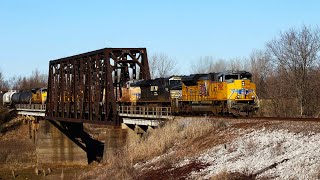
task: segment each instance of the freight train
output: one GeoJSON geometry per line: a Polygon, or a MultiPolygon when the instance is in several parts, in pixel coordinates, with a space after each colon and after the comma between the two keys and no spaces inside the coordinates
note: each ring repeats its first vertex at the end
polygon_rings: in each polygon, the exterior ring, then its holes
{"type": "Polygon", "coordinates": [[[202,114],[225,115],[247,115],[254,114],[259,108],[259,100],[256,91],[256,85],[251,81],[252,74],[245,71],[227,71],[225,72],[202,74],[194,74],[187,76],[173,76],[169,78],[159,78],[152,80],[143,80],[130,83],[121,90],[126,92],[122,98],[128,100],[124,102],[120,100],[120,103],[143,106],[159,106],[163,107],[170,106],[173,114],[202,114]]]}
{"type": "Polygon", "coordinates": [[[47,95],[47,88],[34,88],[36,89],[29,90],[25,90],[21,91],[11,90],[7,92],[2,94],[2,104],[7,107],[13,107],[17,104],[44,104],[46,103],[47,95]]]}
{"type": "MultiPolygon", "coordinates": [[[[256,85],[251,81],[252,74],[246,71],[226,71],[226,72],[199,74],[192,74],[188,76],[172,76],[168,78],[159,78],[148,80],[139,80],[129,81],[122,87],[120,92],[115,88],[116,99],[119,106],[137,106],[160,107],[170,107],[172,114],[180,115],[191,114],[235,115],[247,115],[254,114],[259,108],[259,100],[256,91],[256,85]]],[[[45,104],[47,96],[47,88],[38,88],[30,91],[9,91],[3,95],[3,104],[6,106],[13,106],[16,104],[45,104]]],[[[65,101],[74,101],[73,97],[70,99],[66,98],[65,101]]],[[[104,97],[101,103],[104,104],[104,97]]]]}

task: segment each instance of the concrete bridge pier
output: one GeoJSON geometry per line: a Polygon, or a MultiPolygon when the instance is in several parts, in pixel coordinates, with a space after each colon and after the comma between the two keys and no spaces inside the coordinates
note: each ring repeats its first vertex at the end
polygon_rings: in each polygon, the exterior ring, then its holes
{"type": "Polygon", "coordinates": [[[130,129],[127,125],[119,126],[107,126],[105,130],[106,134],[104,143],[95,140],[88,134],[84,131],[82,123],[75,123],[44,120],[39,120],[36,126],[37,126],[36,135],[31,135],[36,138],[36,143],[37,163],[39,168],[40,168],[52,165],[87,165],[93,161],[98,161],[102,160],[105,162],[112,160],[117,154],[122,152],[129,141],[138,138],[137,132],[130,129]]]}
{"type": "Polygon", "coordinates": [[[126,145],[127,144],[128,136],[128,129],[123,128],[120,126],[111,126],[106,129],[106,135],[104,149],[103,161],[106,162],[109,160],[118,153],[120,153],[126,145]]]}
{"type": "MultiPolygon", "coordinates": [[[[71,139],[76,137],[71,138],[65,134],[63,132],[58,126],[62,127],[60,123],[55,121],[53,123],[46,120],[39,121],[39,126],[36,138],[37,165],[41,167],[41,166],[52,165],[52,164],[57,165],[87,165],[88,161],[87,154],[85,150],[85,146],[80,143],[77,143],[71,139]]],[[[76,128],[82,128],[80,126],[76,128]]]]}

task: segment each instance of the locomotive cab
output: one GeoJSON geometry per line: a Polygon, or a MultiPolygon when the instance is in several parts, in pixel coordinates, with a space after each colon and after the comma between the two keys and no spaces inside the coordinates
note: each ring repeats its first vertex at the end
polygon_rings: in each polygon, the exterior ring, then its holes
{"type": "Polygon", "coordinates": [[[248,72],[244,71],[238,71],[236,72],[228,71],[218,75],[219,79],[219,81],[226,82],[227,84],[227,102],[228,108],[230,113],[235,114],[243,114],[243,113],[247,114],[250,112],[255,112],[259,107],[258,96],[257,98],[256,92],[256,88],[255,84],[251,81],[252,74],[248,72]]]}

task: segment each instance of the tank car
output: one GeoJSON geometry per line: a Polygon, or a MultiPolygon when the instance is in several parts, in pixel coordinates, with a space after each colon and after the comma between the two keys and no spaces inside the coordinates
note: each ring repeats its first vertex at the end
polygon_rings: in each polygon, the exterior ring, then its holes
{"type": "Polygon", "coordinates": [[[32,92],[28,91],[23,91],[21,92],[15,92],[17,93],[13,94],[12,99],[12,105],[21,104],[31,104],[32,102],[31,103],[32,96],[32,92]]]}
{"type": "Polygon", "coordinates": [[[19,104],[20,102],[20,94],[22,93],[18,92],[12,95],[12,104],[14,105],[15,104],[19,104]]]}
{"type": "Polygon", "coordinates": [[[18,91],[14,90],[11,90],[9,91],[5,93],[4,92],[3,99],[3,105],[6,106],[12,106],[12,96],[18,91]]]}
{"type": "Polygon", "coordinates": [[[31,102],[32,98],[32,92],[28,91],[24,92],[21,92],[19,98],[19,104],[31,104],[32,100],[31,102]]]}

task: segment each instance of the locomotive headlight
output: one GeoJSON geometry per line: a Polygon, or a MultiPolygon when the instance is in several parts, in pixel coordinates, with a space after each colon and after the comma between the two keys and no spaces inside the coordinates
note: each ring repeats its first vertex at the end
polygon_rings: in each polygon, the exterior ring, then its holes
{"type": "Polygon", "coordinates": [[[237,95],[237,99],[240,99],[240,97],[241,96],[237,95]]]}
{"type": "Polygon", "coordinates": [[[245,82],[243,80],[242,82],[242,86],[245,86],[245,82]]]}
{"type": "Polygon", "coordinates": [[[255,99],[255,96],[252,96],[252,99],[255,99]]]}

